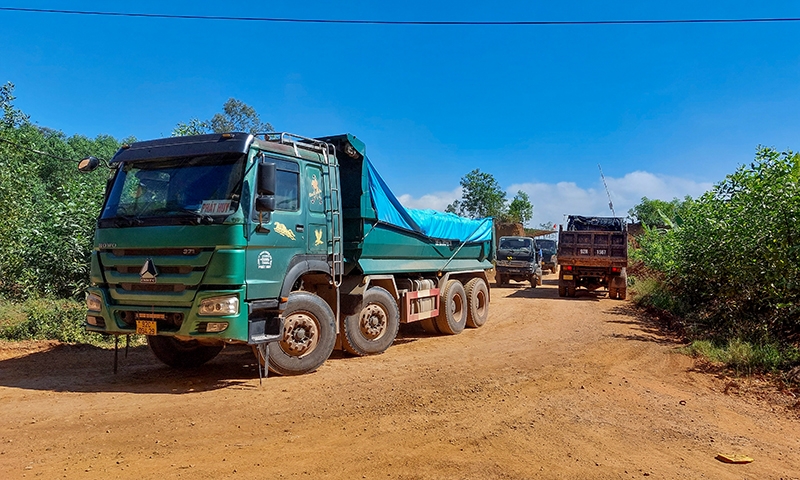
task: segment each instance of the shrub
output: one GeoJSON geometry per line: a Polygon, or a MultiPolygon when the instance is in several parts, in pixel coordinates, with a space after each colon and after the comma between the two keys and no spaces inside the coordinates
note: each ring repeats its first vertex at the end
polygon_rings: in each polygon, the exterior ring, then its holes
{"type": "Polygon", "coordinates": [[[46,299],[30,299],[20,304],[4,303],[0,308],[0,315],[4,315],[4,321],[0,327],[0,337],[9,340],[57,340],[69,343],[107,343],[101,335],[93,333],[86,332],[83,327],[86,316],[86,308],[83,302],[67,299],[46,299]],[[8,312],[14,313],[14,318],[5,318],[8,312]]]}

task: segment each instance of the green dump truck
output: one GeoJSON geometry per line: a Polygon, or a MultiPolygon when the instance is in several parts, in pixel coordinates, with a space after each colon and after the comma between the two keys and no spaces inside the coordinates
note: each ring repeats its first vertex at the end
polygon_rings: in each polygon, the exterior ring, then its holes
{"type": "MultiPolygon", "coordinates": [[[[91,286],[88,292],[86,330],[113,335],[144,334],[157,358],[175,368],[196,367],[215,357],[225,345],[250,345],[269,370],[282,375],[304,374],[320,367],[336,347],[359,356],[381,353],[393,343],[400,323],[418,322],[431,333],[457,334],[466,327],[480,327],[488,318],[489,292],[486,272],[494,260],[492,219],[472,220],[439,212],[404,209],[367,158],[365,144],[350,134],[313,139],[286,133],[228,133],[158,139],[123,146],[110,161],[112,172],[96,231],[91,260],[91,286]]],[[[86,158],[78,167],[85,172],[94,169],[99,161],[86,158]]]]}

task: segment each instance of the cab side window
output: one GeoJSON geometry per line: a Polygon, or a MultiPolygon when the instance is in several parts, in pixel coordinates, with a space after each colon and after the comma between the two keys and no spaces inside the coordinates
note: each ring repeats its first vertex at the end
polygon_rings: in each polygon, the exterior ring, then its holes
{"type": "Polygon", "coordinates": [[[285,211],[298,211],[300,203],[299,201],[300,185],[299,165],[293,162],[277,159],[270,159],[267,161],[276,163],[276,184],[275,205],[276,210],[285,211]]]}

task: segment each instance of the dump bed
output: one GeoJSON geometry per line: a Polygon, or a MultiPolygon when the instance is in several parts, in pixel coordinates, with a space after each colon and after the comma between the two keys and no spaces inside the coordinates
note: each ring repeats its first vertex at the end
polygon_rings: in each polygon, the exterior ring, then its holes
{"type": "Polygon", "coordinates": [[[562,227],[559,232],[558,250],[557,257],[560,264],[596,267],[627,267],[627,233],[624,219],[615,217],[592,217],[570,216],[566,230],[562,227]]]}
{"type": "Polygon", "coordinates": [[[336,145],[341,185],[345,274],[360,272],[367,275],[382,274],[448,272],[491,269],[494,256],[493,223],[491,218],[476,220],[468,219],[452,214],[428,210],[405,209],[401,204],[369,161],[364,144],[350,134],[319,139],[336,145]]]}

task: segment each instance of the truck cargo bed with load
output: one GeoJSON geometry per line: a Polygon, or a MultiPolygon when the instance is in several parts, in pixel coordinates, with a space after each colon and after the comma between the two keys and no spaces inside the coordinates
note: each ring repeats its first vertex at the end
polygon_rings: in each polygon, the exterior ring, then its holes
{"type": "Polygon", "coordinates": [[[627,231],[624,219],[615,217],[597,217],[569,216],[565,230],[563,226],[559,229],[558,251],[557,256],[560,267],[558,288],[559,296],[575,297],[577,287],[593,290],[603,287],[607,288],[609,298],[625,299],[627,292],[627,231]]]}
{"type": "Polygon", "coordinates": [[[420,322],[431,333],[457,334],[467,327],[480,327],[488,318],[489,292],[486,271],[494,266],[492,219],[472,220],[440,212],[404,209],[367,158],[365,144],[350,134],[313,139],[285,133],[250,134],[230,133],[160,139],[123,146],[111,161],[114,171],[95,233],[86,329],[112,335],[145,334],[156,357],[172,367],[195,367],[215,357],[226,344],[250,345],[271,371],[286,375],[307,373],[321,366],[336,347],[359,356],[381,353],[393,343],[400,323],[420,322]]]}

